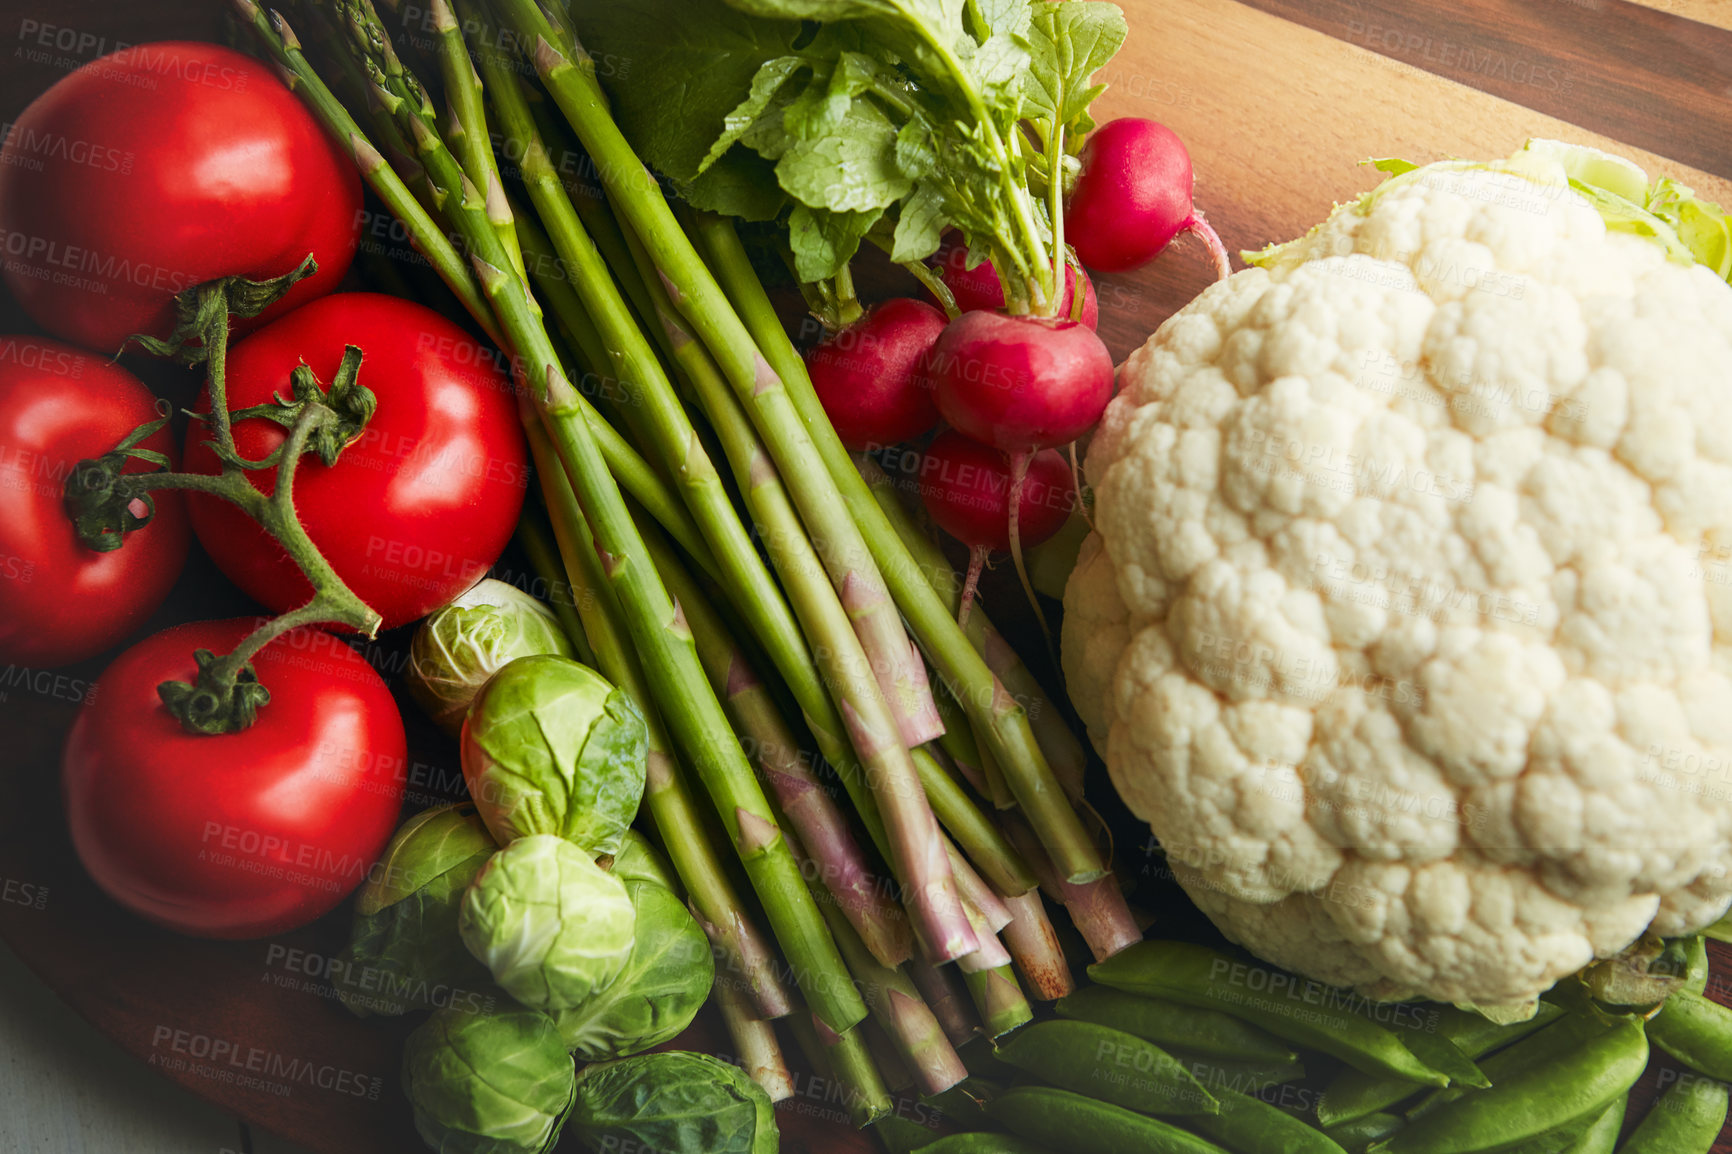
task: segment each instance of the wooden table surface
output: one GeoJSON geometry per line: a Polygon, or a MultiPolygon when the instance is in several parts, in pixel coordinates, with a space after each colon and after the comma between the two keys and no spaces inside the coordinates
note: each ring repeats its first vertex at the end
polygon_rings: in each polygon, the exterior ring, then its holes
{"type": "MultiPolygon", "coordinates": [[[[1422,162],[1449,156],[1501,157],[1532,136],[1565,137],[1612,148],[1732,205],[1732,0],[1247,0],[1121,0],[1131,20],[1132,40],[1108,71],[1104,116],[1139,115],[1165,121],[1189,143],[1197,172],[1197,200],[1233,251],[1291,238],[1376,179],[1364,158],[1395,155],[1422,162]]],[[[99,659],[49,677],[8,669],[0,694],[0,905],[0,935],[62,997],[141,1060],[211,1101],[321,1152],[371,1154],[419,1150],[396,1079],[400,1025],[359,1024],[334,1001],[316,971],[342,944],[346,923],[339,915],[270,943],[197,943],[156,930],[114,908],[85,877],[67,843],[58,798],[58,749],[82,696],[104,663],[99,659]],[[187,1059],[182,1038],[261,1049],[292,1075],[251,1084],[220,1064],[187,1059]],[[326,1072],[347,1071],[380,1092],[357,1097],[320,1086],[326,1072]]],[[[129,42],[215,35],[217,4],[28,0],[0,7],[0,42],[13,41],[0,71],[0,121],[10,122],[29,100],[73,67],[129,42]]],[[[1211,272],[1200,250],[1182,244],[1139,275],[1101,278],[1102,333],[1120,358],[1208,282],[1211,272]]],[[[824,1084],[805,1078],[800,1096],[782,1110],[787,1151],[842,1149],[824,1084]]],[[[251,611],[200,557],[157,622],[251,611]]],[[[455,753],[408,712],[429,781],[457,782],[455,753]]],[[[185,396],[186,374],[129,359],[136,371],[170,395],[185,396]]],[[[31,331],[13,303],[0,300],[0,332],[31,331]]]]}

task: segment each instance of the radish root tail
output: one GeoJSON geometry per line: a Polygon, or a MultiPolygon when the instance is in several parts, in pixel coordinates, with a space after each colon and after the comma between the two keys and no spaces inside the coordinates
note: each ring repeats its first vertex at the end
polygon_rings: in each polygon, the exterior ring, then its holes
{"type": "Polygon", "coordinates": [[[1191,233],[1203,241],[1215,262],[1218,280],[1227,280],[1232,273],[1229,255],[1223,243],[1214,229],[1207,221],[1202,211],[1193,209],[1191,220],[1184,231],[1191,233]]]}
{"type": "Polygon", "coordinates": [[[971,546],[969,564],[962,591],[957,620],[959,627],[965,627],[976,597],[979,582],[989,551],[985,546],[971,546]]]}
{"type": "Polygon", "coordinates": [[[1092,530],[1096,527],[1083,489],[1081,465],[1078,456],[1077,441],[1072,441],[1068,447],[1073,493],[1078,511],[1092,530]]]}
{"type": "Polygon", "coordinates": [[[1030,453],[1020,452],[1011,455],[1011,486],[1009,496],[1009,540],[1012,559],[1026,597],[1039,625],[1050,656],[1055,654],[1052,633],[1027,572],[1021,546],[1019,522],[1020,504],[1032,457],[1030,453]]]}

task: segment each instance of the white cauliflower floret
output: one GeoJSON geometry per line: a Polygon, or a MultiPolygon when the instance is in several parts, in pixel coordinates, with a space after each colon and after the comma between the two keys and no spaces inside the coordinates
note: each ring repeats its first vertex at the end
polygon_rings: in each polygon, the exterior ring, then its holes
{"type": "Polygon", "coordinates": [[[1087,462],[1098,526],[1067,589],[1063,657],[1073,696],[1125,802],[1152,827],[1184,888],[1225,932],[1273,962],[1380,997],[1419,995],[1481,1006],[1522,1004],[1593,959],[1619,952],[1646,930],[1685,933],[1719,917],[1732,901],[1732,363],[1732,286],[1646,237],[1612,230],[1543,151],[1494,166],[1441,165],[1399,178],[1194,300],[1128,360],[1087,462]]]}

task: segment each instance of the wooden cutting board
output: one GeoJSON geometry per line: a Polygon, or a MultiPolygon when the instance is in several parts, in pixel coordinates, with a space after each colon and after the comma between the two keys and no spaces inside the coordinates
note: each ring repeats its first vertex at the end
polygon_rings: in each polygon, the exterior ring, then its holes
{"type": "MultiPolygon", "coordinates": [[[[1560,137],[1612,148],[1732,205],[1732,33],[1722,28],[1732,0],[1488,0],[1123,0],[1133,31],[1126,49],[1108,71],[1102,118],[1145,115],[1170,124],[1190,145],[1197,173],[1197,200],[1234,251],[1294,237],[1377,179],[1360,161],[1372,156],[1489,158],[1509,154],[1530,136],[1560,137]]],[[[103,662],[54,673],[7,670],[0,703],[0,934],[61,996],[135,1055],[184,1087],[322,1154],[387,1154],[420,1150],[396,1081],[402,1025],[358,1022],[337,1005],[321,972],[346,932],[342,915],[268,943],[205,943],[174,937],[125,915],[93,888],[70,851],[57,798],[58,748],[80,700],[103,662]],[[264,1077],[246,1068],[253,1053],[263,1054],[264,1077]]],[[[67,70],[125,43],[177,37],[215,38],[217,5],[32,0],[12,4],[14,41],[0,70],[0,117],[6,121],[67,70]]],[[[1121,358],[1209,282],[1211,268],[1199,248],[1185,243],[1140,274],[1101,278],[1102,332],[1121,358]]],[[[826,1083],[807,1076],[781,1114],[786,1152],[866,1150],[870,1145],[841,1126],[826,1083]]],[[[205,562],[197,558],[157,623],[250,611],[205,562]]],[[[454,752],[408,714],[429,782],[457,782],[454,752]]],[[[182,396],[190,382],[175,370],[134,363],[153,385],[182,396]]],[[[11,301],[0,301],[0,332],[30,329],[11,301]]],[[[701,1018],[688,1044],[717,1041],[714,1023],[701,1018]]]]}

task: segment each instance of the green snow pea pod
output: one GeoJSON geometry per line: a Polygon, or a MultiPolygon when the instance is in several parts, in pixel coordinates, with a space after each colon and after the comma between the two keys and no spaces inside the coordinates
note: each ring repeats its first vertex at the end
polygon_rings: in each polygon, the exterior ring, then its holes
{"type": "Polygon", "coordinates": [[[1358,995],[1282,971],[1241,962],[1203,946],[1184,942],[1157,941],[1140,943],[1088,968],[1094,981],[1127,992],[1228,1012],[1298,1046],[1318,1050],[1338,1058],[1357,1069],[1437,1086],[1448,1085],[1447,1075],[1426,1065],[1405,1046],[1399,1036],[1355,1011],[1361,1000],[1358,995]]]}
{"type": "MultiPolygon", "coordinates": [[[[1498,1051],[1485,1060],[1481,1068],[1495,1087],[1521,1072],[1544,1068],[1609,1029],[1606,1023],[1585,1014],[1572,1014],[1537,1032],[1526,1040],[1498,1051]]],[[[1434,1110],[1474,1093],[1470,1087],[1450,1087],[1431,1092],[1406,1111],[1408,1118],[1415,1120],[1434,1110]]]]}
{"type": "Polygon", "coordinates": [[[1369,1147],[1401,1130],[1406,1124],[1406,1119],[1396,1114],[1379,1112],[1365,1115],[1343,1123],[1326,1128],[1325,1133],[1348,1154],[1365,1154],[1369,1147]]]}
{"type": "Polygon", "coordinates": [[[1051,1154],[1048,1149],[1007,1134],[987,1132],[976,1132],[950,1135],[930,1144],[917,1149],[913,1154],[1051,1154]]]}
{"type": "Polygon", "coordinates": [[[1704,996],[1709,976],[1709,963],[1707,954],[1705,937],[1699,934],[1691,938],[1686,948],[1686,967],[1684,975],[1683,988],[1692,993],[1704,996]]]}
{"type": "Polygon", "coordinates": [[[1649,1035],[1657,1046],[1693,1070],[1722,1081],[1732,1081],[1732,1011],[1697,994],[1682,990],[1671,994],[1659,1013],[1647,1023],[1649,1035]]]}
{"type": "Polygon", "coordinates": [[[1267,1063],[1246,1063],[1213,1059],[1175,1050],[1172,1055],[1181,1061],[1189,1072],[1212,1094],[1222,1091],[1255,1095],[1272,1087],[1304,1079],[1306,1071],[1304,1064],[1297,1060],[1267,1063]]]}
{"type": "Polygon", "coordinates": [[[1622,1096],[1615,1099],[1599,1117],[1593,1122],[1566,1154],[1613,1154],[1626,1112],[1627,1096],[1622,1096]]]}
{"type": "Polygon", "coordinates": [[[1466,1092],[1463,1097],[1440,1106],[1371,1148],[1372,1154],[1466,1154],[1514,1150],[1530,1140],[1567,1126],[1573,1119],[1595,1119],[1613,1099],[1626,1093],[1643,1071],[1649,1055],[1646,1034],[1639,1023],[1625,1020],[1601,1032],[1551,1063],[1518,1070],[1494,1082],[1493,1089],[1466,1092]]]}
{"type": "Polygon", "coordinates": [[[1220,1107],[1217,1115],[1187,1119],[1186,1124],[1236,1154],[1345,1154],[1340,1144],[1300,1119],[1255,1097],[1223,1092],[1219,1097],[1220,1107]]]}
{"type": "Polygon", "coordinates": [[[1061,1151],[1092,1154],[1227,1154],[1219,1146],[1176,1127],[1141,1114],[1064,1090],[1035,1086],[1016,1087],[992,1102],[987,1109],[995,1122],[1023,1138],[1061,1151]]]}
{"type": "Polygon", "coordinates": [[[1673,1083],[1655,1103],[1624,1144],[1621,1154],[1709,1154],[1726,1121],[1729,1103],[1727,1085],[1706,1077],[1685,1075],[1673,1083]]]}
{"type": "Polygon", "coordinates": [[[1054,1007],[1060,1017],[1093,1022],[1131,1033],[1163,1047],[1182,1049],[1203,1056],[1243,1062],[1282,1063],[1296,1061],[1296,1053],[1280,1039],[1227,1013],[1127,993],[1104,986],[1087,986],[1059,1000],[1054,1007]]]}
{"type": "Polygon", "coordinates": [[[1504,1154],[1613,1154],[1623,1119],[1628,1096],[1620,1096],[1596,1117],[1572,1120],[1570,1124],[1507,1149],[1504,1154]]]}
{"type": "Polygon", "coordinates": [[[946,1090],[925,1099],[926,1103],[942,1112],[945,1118],[966,1129],[981,1129],[989,1125],[984,1105],[1005,1090],[1003,1085],[983,1078],[971,1076],[946,1090]]]}
{"type": "MultiPolygon", "coordinates": [[[[1474,1012],[1447,1006],[1436,1009],[1435,1032],[1469,1059],[1476,1059],[1530,1035],[1563,1015],[1563,1009],[1550,1003],[1540,1002],[1533,1019],[1510,1025],[1499,1025],[1474,1012]]],[[[1318,1107],[1319,1122],[1326,1127],[1336,1126],[1362,1116],[1382,1111],[1414,1095],[1418,1091],[1412,1082],[1347,1069],[1336,1077],[1325,1090],[1318,1107]]],[[[1489,1080],[1483,1071],[1475,1067],[1482,1080],[1489,1080]]]]}
{"type": "Polygon", "coordinates": [[[1444,1036],[1419,1029],[1406,1028],[1396,1031],[1405,1046],[1429,1066],[1446,1074],[1452,1086],[1463,1086],[1483,1089],[1489,1087],[1491,1083],[1480,1067],[1453,1042],[1444,1036]]]}
{"type": "Polygon", "coordinates": [[[1217,1100],[1187,1071],[1183,1063],[1150,1042],[1129,1033],[1089,1022],[1056,1018],[1022,1028],[998,1048],[999,1059],[1043,1081],[1115,1105],[1150,1114],[1214,1114],[1219,1108],[1217,1100]]]}

